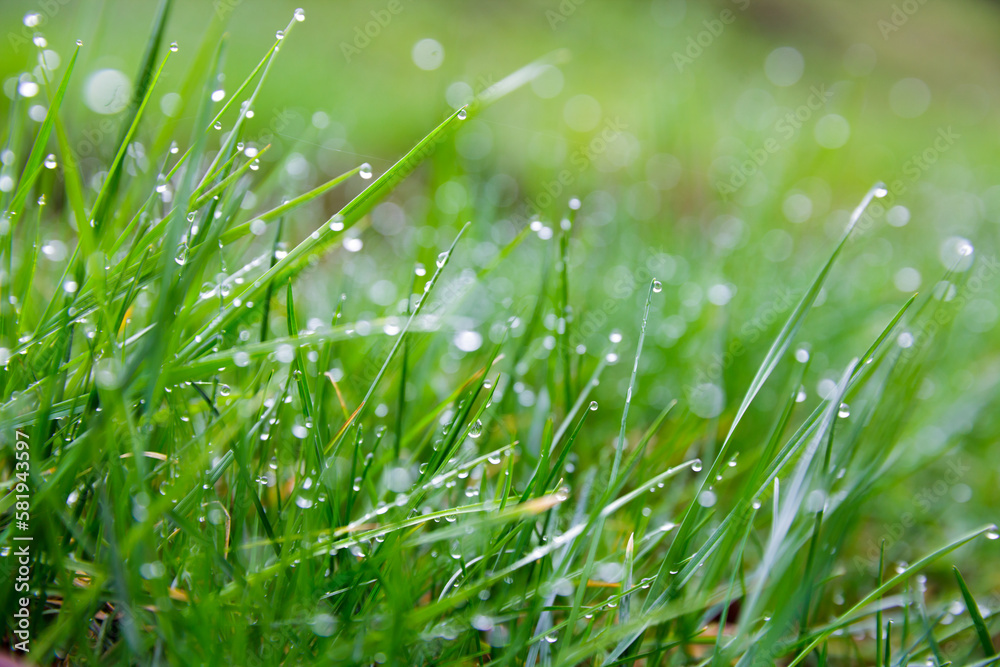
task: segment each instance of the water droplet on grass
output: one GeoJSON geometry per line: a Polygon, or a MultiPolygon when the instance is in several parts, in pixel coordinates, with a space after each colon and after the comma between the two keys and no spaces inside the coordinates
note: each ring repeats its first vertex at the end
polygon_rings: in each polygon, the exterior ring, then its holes
{"type": "Polygon", "coordinates": [[[469,431],[469,436],[472,438],[477,438],[481,436],[483,429],[482,421],[477,419],[475,423],[472,424],[469,431]]]}
{"type": "Polygon", "coordinates": [[[459,110],[457,114],[457,118],[460,120],[465,120],[467,117],[467,111],[465,107],[464,107],[459,110]]]}
{"type": "Polygon", "coordinates": [[[653,292],[658,293],[662,292],[662,285],[661,281],[657,280],[653,280],[652,286],[653,292]]]}
{"type": "Polygon", "coordinates": [[[589,405],[589,410],[591,411],[595,411],[597,410],[599,406],[597,401],[591,401],[589,405]]]}
{"type": "Polygon", "coordinates": [[[359,169],[359,174],[362,179],[370,179],[372,176],[372,166],[368,163],[363,163],[359,169]]]}

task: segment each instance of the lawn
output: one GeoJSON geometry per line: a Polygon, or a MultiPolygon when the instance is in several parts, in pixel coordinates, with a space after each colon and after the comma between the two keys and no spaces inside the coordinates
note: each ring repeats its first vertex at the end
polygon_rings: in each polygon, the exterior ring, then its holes
{"type": "Polygon", "coordinates": [[[150,665],[995,665],[1000,603],[997,460],[1000,170],[995,166],[1000,12],[989,3],[687,2],[329,3],[58,0],[4,3],[0,71],[0,571],[1,647],[22,665],[150,665]]]}

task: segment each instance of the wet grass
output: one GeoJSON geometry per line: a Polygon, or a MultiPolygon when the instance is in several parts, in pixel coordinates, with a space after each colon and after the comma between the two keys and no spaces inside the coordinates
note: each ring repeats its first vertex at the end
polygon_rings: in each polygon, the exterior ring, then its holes
{"type": "MultiPolygon", "coordinates": [[[[191,69],[184,112],[194,128],[188,137],[170,123],[157,128],[148,105],[171,54],[156,23],[118,145],[96,187],[77,161],[59,104],[74,73],[75,55],[45,84],[46,118],[30,133],[23,99],[8,106],[6,145],[18,167],[3,195],[0,414],[5,555],[16,545],[19,482],[30,492],[32,660],[76,664],[795,664],[987,664],[994,660],[992,599],[981,604],[950,561],[957,549],[998,538],[995,525],[956,532],[909,563],[886,561],[885,544],[899,539],[888,529],[876,559],[856,539],[879,494],[945,449],[912,455],[904,438],[925,376],[934,368],[951,322],[968,272],[946,272],[943,292],[903,296],[858,349],[809,347],[800,335],[829,283],[840,280],[842,256],[865,242],[851,234],[884,185],[863,194],[845,229],[794,288],[794,304],[763,324],[760,350],[734,360],[739,401],[726,401],[711,382],[660,401],[648,388],[670,356],[651,365],[649,331],[668,316],[669,275],[642,275],[609,318],[622,321],[579,342],[580,315],[601,308],[581,294],[601,278],[571,256],[599,252],[577,244],[579,200],[532,224],[475,262],[492,222],[487,212],[452,230],[445,243],[414,248],[403,269],[385,268],[398,296],[375,311],[369,282],[349,275],[350,257],[366,254],[373,209],[429,158],[465,124],[537,76],[548,59],[519,70],[450,115],[382,174],[364,163],[304,193],[287,191],[261,167],[262,146],[246,141],[247,124],[283,39],[294,39],[295,17],[236,91],[213,101],[226,43],[206,41],[191,69]],[[818,354],[836,371],[820,396],[802,387],[818,354]],[[332,217],[323,213],[334,195],[354,186],[332,217]],[[16,466],[17,441],[28,442],[27,469],[16,466]]],[[[15,579],[0,584],[4,609],[15,608],[15,579]]],[[[741,284],[761,304],[773,300],[771,290],[741,284]]],[[[710,323],[699,334],[718,340],[710,323]]]]}

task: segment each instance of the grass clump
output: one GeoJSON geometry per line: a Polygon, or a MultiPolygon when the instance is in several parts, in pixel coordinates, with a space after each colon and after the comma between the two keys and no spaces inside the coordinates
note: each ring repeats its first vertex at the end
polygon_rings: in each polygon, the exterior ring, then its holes
{"type": "MultiPolygon", "coordinates": [[[[976,539],[998,537],[991,525],[948,539],[911,564],[875,561],[852,541],[869,502],[906,472],[902,439],[920,383],[943,339],[934,319],[958,306],[933,294],[905,299],[866,348],[855,350],[824,397],[808,401],[801,388],[814,351],[799,345],[798,335],[868,204],[886,191],[878,184],[863,197],[842,237],[771,337],[739,404],[704,419],[687,409],[704,392],[661,402],[642,424],[631,407],[644,392],[646,329],[664,316],[664,284],[652,278],[622,311],[636,337],[612,333],[606,350],[575,343],[577,301],[570,262],[577,204],[522,230],[479,267],[468,259],[489,220],[473,219],[438,249],[415,252],[393,304],[374,314],[328,256],[360,251],[369,213],[465,122],[536,76],[545,60],[514,73],[444,120],[383,174],[361,164],[303,194],[283,192],[260,165],[268,146],[246,143],[254,101],[301,16],[294,17],[254,70],[224,100],[212,100],[227,42],[207,40],[190,69],[184,102],[193,129],[187,137],[172,123],[156,126],[149,103],[174,50],[163,42],[167,2],[157,18],[122,134],[94,189],[76,157],[61,106],[76,63],[75,53],[45,86],[47,112],[37,131],[29,132],[21,99],[9,105],[6,145],[19,166],[3,198],[0,410],[5,524],[0,540],[8,556],[22,533],[31,534],[31,659],[43,664],[704,664],[989,663],[995,626],[959,573],[945,570],[949,554],[976,539]],[[538,296],[523,308],[497,309],[469,324],[480,285],[529,269],[540,274],[538,296]],[[592,398],[621,358],[630,371],[610,403],[592,398]],[[314,313],[321,280],[347,286],[320,319],[314,313]],[[15,518],[19,482],[30,490],[30,529],[23,531],[15,518]],[[763,417],[749,411],[766,385],[780,397],[763,417]],[[326,215],[339,191],[359,181],[364,187],[326,215]],[[955,598],[960,594],[970,612],[944,625],[955,598]],[[16,466],[21,441],[28,443],[27,468],[16,466]],[[531,243],[541,267],[519,257],[531,243]]],[[[4,609],[16,608],[15,578],[0,584],[4,609]]],[[[963,274],[947,274],[947,285],[960,290],[963,274]]]]}

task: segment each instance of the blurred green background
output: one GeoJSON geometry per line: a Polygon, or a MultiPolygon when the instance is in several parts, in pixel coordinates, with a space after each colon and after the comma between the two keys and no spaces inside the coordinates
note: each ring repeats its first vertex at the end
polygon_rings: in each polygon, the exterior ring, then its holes
{"type": "MultiPolygon", "coordinates": [[[[407,0],[354,2],[188,1],[178,2],[164,37],[180,44],[154,95],[155,115],[184,129],[191,113],[177,96],[198,46],[224,23],[229,34],[223,91],[249,73],[300,5],[307,16],[282,43],[280,58],[259,98],[248,135],[275,144],[264,161],[256,211],[366,161],[380,174],[453,109],[523,65],[554,51],[560,64],[475,118],[372,214],[362,252],[337,251],[316,270],[313,290],[301,297],[313,316],[327,320],[341,291],[368,297],[349,306],[358,317],[382,312],[401,298],[415,259],[428,264],[467,219],[475,223],[457,261],[472,269],[486,265],[529,219],[541,222],[504,271],[464,299],[461,311],[476,328],[517,312],[523,296],[536,294],[552,237],[574,196],[582,201],[570,246],[571,296],[583,355],[601,354],[613,329],[624,334],[623,356],[630,360],[649,275],[667,284],[653,314],[635,405],[638,430],[672,397],[691,409],[681,419],[717,419],[723,433],[773,335],[788,314],[787,289],[804,289],[843,230],[849,212],[877,179],[889,184],[890,195],[843,256],[799,338],[813,351],[805,398],[814,403],[913,292],[932,293],[948,267],[978,272],[959,295],[968,302],[934,350],[935,370],[921,389],[907,438],[912,457],[898,462],[898,482],[873,511],[857,546],[864,552],[908,511],[922,527],[891,541],[892,558],[911,559],[939,539],[999,518],[997,425],[1000,178],[997,156],[1000,6],[985,1],[919,2],[687,2],[673,0],[474,3],[407,0]],[[746,351],[725,357],[734,340],[746,351]]],[[[0,9],[7,36],[0,45],[0,74],[8,102],[14,88],[29,83],[38,57],[22,17],[35,11],[50,50],[65,62],[78,38],[84,44],[64,110],[87,177],[98,177],[120,130],[120,108],[135,74],[157,3],[146,1],[4,1],[0,9]]],[[[300,239],[366,183],[356,181],[291,221],[300,239]]],[[[419,361],[441,364],[440,386],[414,390],[445,394],[462,363],[462,350],[419,361]]],[[[619,405],[631,364],[620,363],[596,393],[599,401],[619,405]]],[[[762,393],[749,418],[761,428],[772,421],[781,384],[773,381],[762,393]]],[[[610,442],[618,423],[610,417],[599,424],[593,442],[610,442]]],[[[967,570],[994,590],[1000,582],[973,562],[967,570]]],[[[344,361],[346,375],[358,374],[364,348],[344,361]]],[[[544,410],[547,396],[521,397],[544,410]]],[[[149,142],[155,129],[151,122],[139,134],[149,142]]]]}

